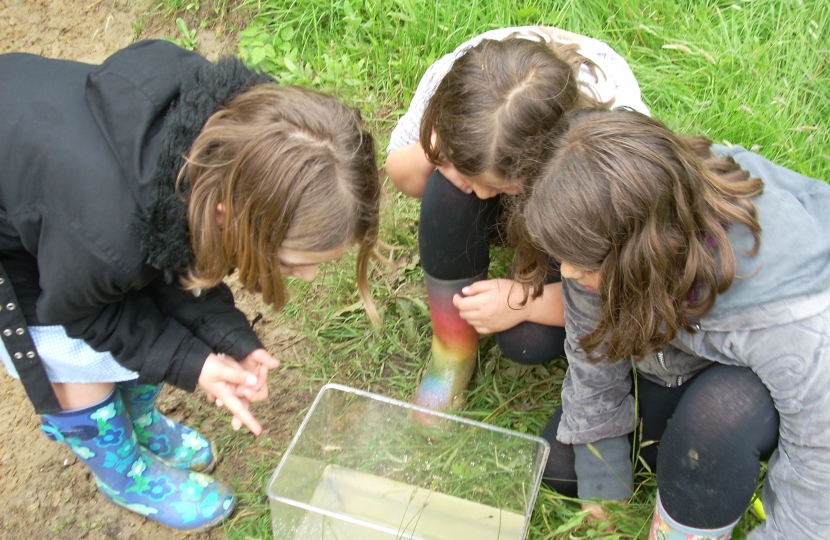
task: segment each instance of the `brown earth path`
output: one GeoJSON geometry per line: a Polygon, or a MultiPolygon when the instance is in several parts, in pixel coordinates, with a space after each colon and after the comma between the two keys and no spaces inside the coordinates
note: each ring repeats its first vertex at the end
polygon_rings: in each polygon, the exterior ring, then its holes
{"type": "MultiPolygon", "coordinates": [[[[101,539],[116,538],[129,540],[194,539],[224,539],[226,535],[222,527],[197,535],[184,535],[112,505],[99,494],[88,471],[65,446],[48,441],[39,431],[39,422],[20,385],[0,368],[0,539],[28,540],[55,539],[101,539]]],[[[25,52],[98,64],[111,53],[133,42],[138,31],[141,39],[180,35],[171,16],[148,16],[147,12],[156,4],[148,0],[0,0],[0,52],[25,52]]],[[[254,405],[254,411],[266,430],[253,445],[249,434],[234,435],[227,426],[227,418],[222,418],[199,397],[166,388],[159,403],[160,410],[175,419],[196,427],[217,442],[222,458],[214,474],[238,489],[264,493],[264,486],[252,485],[252,462],[277,463],[280,448],[285,448],[304,410],[314,397],[297,371],[289,370],[273,374],[269,383],[271,398],[267,403],[254,405]]],[[[197,22],[201,16],[215,21],[198,33],[198,51],[210,59],[234,52],[235,33],[244,23],[237,12],[235,21],[218,19],[214,13],[189,14],[197,22]]],[[[256,325],[264,342],[274,354],[296,355],[297,334],[290,329],[274,327],[267,317],[256,325]]],[[[239,305],[252,316],[268,312],[254,297],[238,294],[239,305]]],[[[233,520],[253,512],[241,505],[233,520]]]]}

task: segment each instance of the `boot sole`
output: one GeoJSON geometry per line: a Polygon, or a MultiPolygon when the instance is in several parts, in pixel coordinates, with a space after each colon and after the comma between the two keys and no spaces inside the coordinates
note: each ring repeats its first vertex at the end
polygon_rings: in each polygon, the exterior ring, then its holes
{"type": "Polygon", "coordinates": [[[234,495],[231,506],[221,515],[206,523],[198,527],[183,529],[155,520],[151,517],[140,514],[121,504],[106,497],[103,492],[99,489],[99,493],[107,500],[114,505],[122,508],[133,514],[139,515],[150,521],[153,521],[159,524],[188,535],[204,532],[218,526],[234,512],[238,500],[234,495]]]}

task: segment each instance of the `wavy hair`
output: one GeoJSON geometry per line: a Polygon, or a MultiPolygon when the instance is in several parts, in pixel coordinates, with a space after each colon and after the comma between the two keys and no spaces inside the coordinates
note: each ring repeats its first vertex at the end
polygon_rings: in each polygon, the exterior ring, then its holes
{"type": "Polygon", "coordinates": [[[188,220],[196,261],[182,284],[191,289],[215,286],[236,267],[243,287],[263,294],[263,300],[279,309],[286,303],[286,295],[276,253],[279,247],[312,252],[328,251],[353,243],[359,244],[356,267],[358,289],[370,318],[378,325],[380,320],[369,293],[368,267],[378,235],[380,185],[373,138],[363,127],[359,112],[345,106],[333,97],[300,87],[262,84],[242,93],[210,118],[193,144],[179,178],[179,186],[186,178],[189,182],[188,220]],[[216,212],[218,203],[224,206],[223,226],[218,226],[216,212]]]}
{"type": "MultiPolygon", "coordinates": [[[[761,229],[752,198],[763,191],[763,182],[741,169],[731,158],[714,156],[707,138],[678,136],[659,121],[631,110],[592,110],[575,112],[563,123],[564,133],[557,139],[554,157],[541,174],[523,210],[524,224],[530,240],[544,253],[581,269],[600,272],[601,313],[597,327],[579,342],[592,360],[607,358],[613,362],[630,356],[635,361],[664,348],[680,329],[693,332],[691,321],[711,310],[718,294],[727,290],[735,280],[736,258],[726,230],[732,224],[747,226],[754,236],[754,247],[747,255],[755,255],[760,247],[761,229]]],[[[533,263],[525,262],[518,279],[534,287],[533,263]]],[[[526,257],[534,249],[525,245],[520,255],[526,257]]]]}

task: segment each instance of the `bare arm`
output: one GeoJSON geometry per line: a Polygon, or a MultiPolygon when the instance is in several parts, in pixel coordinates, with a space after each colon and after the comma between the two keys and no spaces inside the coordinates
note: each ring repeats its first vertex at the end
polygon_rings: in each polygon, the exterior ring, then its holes
{"type": "Polygon", "coordinates": [[[430,175],[436,167],[428,161],[419,142],[415,142],[397,149],[389,153],[385,165],[388,176],[397,189],[406,195],[420,199],[430,175]]]}
{"type": "Polygon", "coordinates": [[[508,279],[493,279],[476,282],[463,290],[463,296],[455,295],[454,304],[461,316],[481,334],[488,334],[506,330],[527,321],[550,326],[565,326],[561,282],[545,285],[542,295],[536,299],[530,298],[524,306],[520,306],[523,296],[522,287],[517,283],[508,279]]]}
{"type": "Polygon", "coordinates": [[[528,317],[528,321],[551,326],[565,327],[564,306],[562,296],[562,284],[560,282],[545,285],[541,296],[535,299],[529,299],[527,305],[530,310],[528,317]]]}

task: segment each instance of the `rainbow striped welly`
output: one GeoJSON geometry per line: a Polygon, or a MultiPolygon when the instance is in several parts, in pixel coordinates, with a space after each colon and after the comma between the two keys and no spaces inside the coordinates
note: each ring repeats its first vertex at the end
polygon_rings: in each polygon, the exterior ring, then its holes
{"type": "Polygon", "coordinates": [[[475,329],[462,319],[452,302],[453,296],[460,293],[463,288],[487,277],[485,272],[478,276],[456,280],[440,280],[425,274],[433,334],[430,360],[414,399],[414,404],[435,410],[445,411],[459,408],[463,406],[466,390],[474,371],[478,353],[479,336],[475,329]]]}

